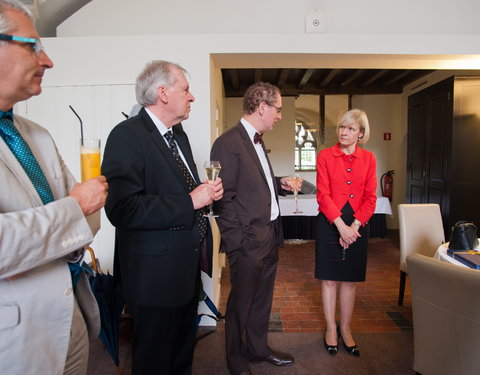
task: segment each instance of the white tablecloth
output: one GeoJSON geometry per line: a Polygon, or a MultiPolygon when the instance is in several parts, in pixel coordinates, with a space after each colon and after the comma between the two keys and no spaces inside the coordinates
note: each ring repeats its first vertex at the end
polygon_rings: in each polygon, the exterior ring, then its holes
{"type": "MultiPolygon", "coordinates": [[[[300,214],[294,214],[295,208],[295,201],[293,195],[281,196],[279,197],[280,209],[282,216],[318,216],[318,204],[316,199],[316,195],[307,195],[299,194],[298,197],[298,205],[299,211],[303,212],[300,214]]],[[[385,214],[392,215],[391,205],[389,199],[385,197],[377,197],[375,214],[385,214]]]]}
{"type": "Polygon", "coordinates": [[[383,214],[392,215],[392,211],[390,202],[388,198],[383,196],[381,197],[377,197],[376,204],[376,208],[374,214],[383,214]]]}
{"type": "MultiPolygon", "coordinates": [[[[439,246],[435,253],[434,258],[440,260],[445,261],[449,263],[465,267],[469,267],[464,264],[450,256],[447,252],[448,248],[449,242],[448,242],[439,246]]],[[[480,245],[474,250],[479,251],[480,251],[480,245]]]]}

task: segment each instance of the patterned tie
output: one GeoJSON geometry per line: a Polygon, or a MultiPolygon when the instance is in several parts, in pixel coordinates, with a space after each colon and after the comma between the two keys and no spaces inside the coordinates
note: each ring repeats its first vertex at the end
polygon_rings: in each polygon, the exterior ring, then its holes
{"type": "Polygon", "coordinates": [[[255,144],[260,143],[262,143],[262,134],[260,133],[255,133],[254,138],[254,142],[255,144]]]}
{"type": "Polygon", "coordinates": [[[54,199],[52,192],[44,174],[41,169],[31,150],[16,128],[13,123],[9,118],[4,117],[0,119],[0,134],[3,139],[17,159],[27,174],[38,193],[43,203],[46,204],[53,201],[54,199]]]}
{"type": "MultiPolygon", "coordinates": [[[[177,162],[186,180],[189,191],[193,190],[198,186],[179,154],[179,151],[176,143],[174,139],[173,132],[169,130],[164,135],[168,142],[170,148],[172,152],[173,156],[177,162]]],[[[205,208],[202,208],[195,211],[197,217],[199,221],[199,225],[200,239],[204,238],[207,230],[207,225],[208,219],[202,215],[206,214],[205,208]]]]}

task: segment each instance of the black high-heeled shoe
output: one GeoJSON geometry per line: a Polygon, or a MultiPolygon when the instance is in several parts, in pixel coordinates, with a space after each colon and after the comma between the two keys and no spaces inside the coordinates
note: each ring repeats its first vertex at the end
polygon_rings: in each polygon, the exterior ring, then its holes
{"type": "Polygon", "coordinates": [[[341,339],[342,339],[345,350],[351,355],[356,357],[360,357],[360,353],[359,348],[357,345],[349,346],[346,345],[345,342],[342,337],[341,334],[339,327],[337,327],[338,338],[341,339]]]}
{"type": "Polygon", "coordinates": [[[325,349],[326,349],[329,355],[334,356],[337,354],[338,350],[338,345],[328,345],[326,341],[326,332],[325,330],[324,343],[325,349]]]}
{"type": "Polygon", "coordinates": [[[359,349],[357,345],[349,346],[347,346],[344,342],[344,347],[347,352],[351,355],[355,356],[356,357],[360,357],[360,353],[359,349]]]}

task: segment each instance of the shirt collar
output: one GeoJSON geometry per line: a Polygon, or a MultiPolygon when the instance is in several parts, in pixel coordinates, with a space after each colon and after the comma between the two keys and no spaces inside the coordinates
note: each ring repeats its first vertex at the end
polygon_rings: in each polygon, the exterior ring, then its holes
{"type": "Polygon", "coordinates": [[[242,117],[240,120],[240,121],[244,127],[247,132],[249,137],[253,144],[254,140],[254,137],[257,132],[257,130],[246,120],[242,117]]]}
{"type": "MultiPolygon", "coordinates": [[[[347,155],[341,150],[339,143],[337,143],[333,148],[333,155],[337,157],[343,156],[347,155]]],[[[361,148],[356,145],[355,151],[351,154],[347,156],[352,156],[356,158],[360,158],[361,156],[362,151],[361,148]]]]}
{"type": "Polygon", "coordinates": [[[171,129],[167,128],[152,112],[147,108],[145,108],[145,110],[157,128],[162,136],[164,136],[165,133],[171,129]]]}
{"type": "Polygon", "coordinates": [[[3,112],[4,111],[0,111],[0,118],[4,118],[4,117],[9,119],[13,121],[13,109],[10,109],[10,110],[3,112]]]}

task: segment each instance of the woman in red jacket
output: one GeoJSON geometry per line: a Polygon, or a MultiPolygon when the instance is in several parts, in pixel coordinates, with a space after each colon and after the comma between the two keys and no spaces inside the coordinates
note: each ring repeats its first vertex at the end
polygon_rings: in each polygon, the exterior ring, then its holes
{"type": "Polygon", "coordinates": [[[322,280],[322,302],[327,325],[324,341],[325,348],[330,355],[336,355],[338,348],[338,339],[343,339],[344,347],[349,354],[359,357],[360,353],[351,333],[350,324],[354,306],[356,282],[365,281],[368,235],[366,224],[375,211],[376,201],[376,160],[374,154],[356,146],[366,143],[369,137],[369,123],[366,115],[362,110],[354,109],[343,114],[337,127],[338,142],[335,146],[321,151],[317,158],[317,198],[319,209],[316,231],[316,254],[315,277],[322,280]],[[337,329],[335,317],[337,288],[337,283],[339,287],[340,315],[340,325],[337,329]]]}

